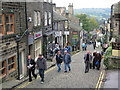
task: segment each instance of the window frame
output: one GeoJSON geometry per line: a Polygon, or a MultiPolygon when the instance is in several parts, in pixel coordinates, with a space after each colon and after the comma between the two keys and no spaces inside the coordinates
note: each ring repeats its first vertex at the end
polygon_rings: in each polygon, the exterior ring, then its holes
{"type": "Polygon", "coordinates": [[[5,74],[1,74],[0,72],[0,78],[2,78],[6,76],[7,74],[7,64],[6,60],[4,60],[0,62],[0,65],[2,66],[2,62],[5,62],[5,66],[3,66],[5,67],[0,67],[0,71],[5,70],[4,73],[5,74]]]}
{"type": "Polygon", "coordinates": [[[2,14],[0,14],[2,16],[1,19],[2,20],[0,26],[2,27],[2,31],[1,31],[0,35],[4,35],[4,30],[5,30],[4,26],[5,28],[4,19],[4,15],[2,14]]]}
{"type": "Polygon", "coordinates": [[[39,10],[37,13],[37,18],[38,22],[37,20],[37,25],[40,26],[41,24],[41,14],[39,10]]]}
{"type": "Polygon", "coordinates": [[[8,65],[7,67],[14,65],[14,67],[12,69],[8,70],[8,73],[10,73],[16,70],[16,56],[13,56],[8,59],[9,62],[9,59],[13,60],[10,58],[14,58],[14,62],[13,62],[9,64],[8,65]]]}
{"type": "Polygon", "coordinates": [[[53,24],[52,23],[52,14],[53,13],[49,12],[49,25],[53,24]]]}
{"type": "Polygon", "coordinates": [[[47,26],[48,24],[48,18],[47,20],[48,16],[48,13],[46,12],[44,12],[44,25],[47,26]]]}
{"type": "MultiPolygon", "coordinates": [[[[15,28],[14,30],[15,25],[14,22],[15,24],[14,19],[14,14],[10,13],[12,14],[4,14],[4,22],[5,20],[5,15],[8,15],[9,17],[9,22],[4,24],[7,25],[12,25],[12,29],[11,27],[12,31],[8,31],[6,30],[7,35],[8,34],[11,34],[15,32],[15,28]],[[10,15],[12,15],[12,22],[10,22],[10,15]]],[[[5,27],[5,29],[6,29],[6,28],[5,27]]]]}

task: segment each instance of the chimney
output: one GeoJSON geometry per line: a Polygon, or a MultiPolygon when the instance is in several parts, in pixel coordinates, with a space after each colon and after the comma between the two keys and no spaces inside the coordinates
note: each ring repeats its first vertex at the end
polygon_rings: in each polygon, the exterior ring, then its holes
{"type": "Polygon", "coordinates": [[[68,13],[73,15],[74,13],[73,7],[73,3],[71,4],[70,2],[68,8],[68,13]]]}

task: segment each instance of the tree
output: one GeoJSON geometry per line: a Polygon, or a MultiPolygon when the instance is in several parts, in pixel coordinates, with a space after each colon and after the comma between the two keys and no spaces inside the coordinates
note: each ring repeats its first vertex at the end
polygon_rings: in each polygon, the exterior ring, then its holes
{"type": "Polygon", "coordinates": [[[83,29],[89,32],[94,30],[94,29],[98,28],[98,24],[97,20],[93,17],[89,18],[86,14],[79,14],[81,15],[76,15],[76,17],[80,18],[80,21],[83,25],[83,29]]]}

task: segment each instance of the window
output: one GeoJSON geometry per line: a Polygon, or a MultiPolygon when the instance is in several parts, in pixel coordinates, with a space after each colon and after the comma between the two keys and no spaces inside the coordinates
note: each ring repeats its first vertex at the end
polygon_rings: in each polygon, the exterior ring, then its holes
{"type": "Polygon", "coordinates": [[[4,34],[4,29],[3,26],[4,28],[3,21],[3,15],[0,15],[0,35],[4,34]]]}
{"type": "Polygon", "coordinates": [[[51,25],[51,13],[49,11],[49,25],[51,25]]]}
{"type": "Polygon", "coordinates": [[[38,11],[34,11],[34,26],[39,26],[41,23],[41,19],[40,12],[38,11]]]}
{"type": "Polygon", "coordinates": [[[38,25],[42,24],[41,23],[41,19],[40,12],[37,12],[38,21],[38,25]]]}
{"type": "Polygon", "coordinates": [[[1,62],[0,63],[0,77],[2,77],[6,75],[6,61],[5,60],[1,62]]]}
{"type": "Polygon", "coordinates": [[[38,12],[34,11],[34,26],[37,26],[37,13],[38,12]]]}
{"type": "Polygon", "coordinates": [[[12,14],[5,14],[5,17],[6,29],[7,34],[13,33],[14,31],[14,15],[12,14]]]}
{"type": "Polygon", "coordinates": [[[47,12],[45,12],[45,15],[44,18],[45,16],[44,20],[45,18],[44,25],[47,26],[47,12]]]}
{"type": "Polygon", "coordinates": [[[35,57],[37,58],[40,53],[41,55],[41,40],[37,40],[37,42],[35,44],[35,57]]]}
{"type": "Polygon", "coordinates": [[[16,57],[14,56],[8,59],[8,71],[11,72],[15,70],[16,70],[16,57]]]}

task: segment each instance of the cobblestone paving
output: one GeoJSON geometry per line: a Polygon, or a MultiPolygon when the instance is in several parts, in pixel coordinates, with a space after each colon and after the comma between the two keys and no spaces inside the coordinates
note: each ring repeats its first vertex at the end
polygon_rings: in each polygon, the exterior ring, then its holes
{"type": "MultiPolygon", "coordinates": [[[[72,57],[71,70],[72,68],[71,72],[65,73],[64,72],[64,67],[62,64],[62,71],[58,73],[57,71],[57,67],[51,71],[46,74],[45,75],[45,80],[44,84],[40,84],[40,80],[39,78],[35,81],[25,87],[26,88],[95,88],[100,74],[100,71],[91,69],[89,72],[90,73],[85,74],[84,71],[84,66],[83,57],[86,52],[82,51],[79,53],[78,53],[72,57]]],[[[92,46],[88,46],[88,51],[89,49],[92,53],[93,52],[93,48],[92,46]]],[[[96,49],[99,50],[100,52],[100,49],[96,49]]]]}

